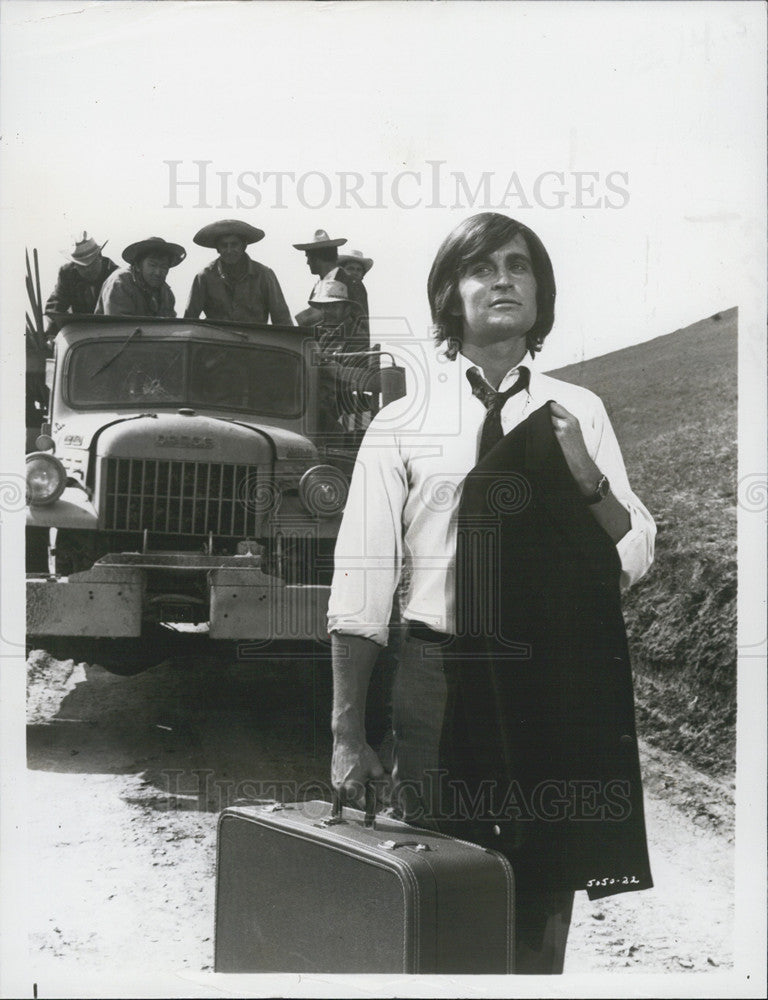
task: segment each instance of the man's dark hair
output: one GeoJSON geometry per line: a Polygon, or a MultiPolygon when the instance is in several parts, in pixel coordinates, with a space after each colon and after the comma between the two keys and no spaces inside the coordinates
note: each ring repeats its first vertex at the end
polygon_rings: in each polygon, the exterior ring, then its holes
{"type": "Polygon", "coordinates": [[[552,266],[548,253],[538,236],[528,227],[516,220],[498,213],[487,212],[475,215],[461,222],[444,240],[437,253],[430,271],[427,289],[436,342],[448,341],[448,355],[453,358],[460,349],[463,329],[460,303],[458,296],[458,282],[468,265],[473,261],[494,252],[519,234],[524,238],[530,255],[537,288],[536,298],[537,312],[536,321],[526,336],[526,345],[532,356],[539,351],[553,324],[556,289],[552,266]]]}

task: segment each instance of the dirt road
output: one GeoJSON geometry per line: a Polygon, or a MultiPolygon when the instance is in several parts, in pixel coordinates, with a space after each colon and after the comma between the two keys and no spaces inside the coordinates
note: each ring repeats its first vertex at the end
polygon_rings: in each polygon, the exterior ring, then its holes
{"type": "MultiPolygon", "coordinates": [[[[98,667],[56,660],[37,650],[28,661],[29,856],[35,860],[30,889],[31,950],[41,998],[60,975],[109,971],[109,977],[140,969],[205,971],[212,969],[216,813],[235,798],[269,794],[270,783],[319,799],[326,790],[330,744],[327,724],[330,692],[326,666],[288,662],[262,667],[163,664],[135,678],[114,677],[98,667]]],[[[712,781],[662,752],[643,747],[648,829],[656,889],[591,903],[578,893],[565,971],[717,972],[732,966],[733,872],[732,783],[712,781]]]]}

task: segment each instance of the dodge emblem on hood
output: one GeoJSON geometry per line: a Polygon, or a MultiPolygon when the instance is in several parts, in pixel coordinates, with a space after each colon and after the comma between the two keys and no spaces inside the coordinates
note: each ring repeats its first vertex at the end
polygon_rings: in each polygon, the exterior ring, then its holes
{"type": "Polygon", "coordinates": [[[155,441],[158,447],[202,448],[213,448],[213,440],[209,437],[169,434],[160,434],[155,441]]]}

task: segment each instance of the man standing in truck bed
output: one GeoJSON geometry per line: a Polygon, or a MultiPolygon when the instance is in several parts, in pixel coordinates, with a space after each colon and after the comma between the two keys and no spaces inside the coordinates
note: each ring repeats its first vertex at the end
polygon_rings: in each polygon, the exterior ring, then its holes
{"type": "Polygon", "coordinates": [[[305,253],[307,265],[310,271],[317,279],[309,298],[309,304],[312,308],[314,298],[324,286],[325,281],[335,281],[343,283],[346,287],[348,300],[355,305],[356,323],[359,336],[367,341],[369,334],[369,307],[366,289],[361,280],[345,270],[339,260],[338,248],[347,243],[346,238],[330,238],[325,230],[317,229],[311,242],[292,245],[297,249],[305,253]]]}
{"type": "Polygon", "coordinates": [[[429,376],[426,410],[417,385],[373,420],[360,449],[338,540],[329,615],[334,665],[332,781],[347,797],[384,772],[364,733],[365,697],[374,662],[386,639],[391,606],[402,575],[402,617],[408,628],[393,692],[393,803],[404,819],[433,826],[503,851],[511,860],[516,884],[516,971],[523,973],[561,973],[575,889],[586,889],[591,897],[650,887],[628,656],[617,591],[642,577],[652,561],[655,524],[630,487],[619,448],[602,402],[590,391],[544,376],[532,363],[554,322],[555,284],[550,258],[535,232],[505,215],[484,212],[461,223],[442,243],[429,274],[428,293],[440,353],[429,376]]]}
{"type": "MultiPolygon", "coordinates": [[[[55,287],[48,299],[45,308],[45,313],[63,313],[88,314],[93,313],[103,285],[107,278],[117,269],[117,265],[102,253],[105,243],[99,245],[97,241],[84,232],[69,251],[63,251],[68,260],[59,270],[55,287]]],[[[46,338],[51,344],[59,328],[59,324],[51,319],[46,330],[46,338]]]]}
{"type": "Polygon", "coordinates": [[[197,319],[203,312],[207,319],[292,325],[292,320],[277,277],[270,268],[250,258],[245,248],[262,240],[266,234],[261,230],[239,220],[223,220],[205,226],[197,232],[193,239],[197,245],[218,250],[218,257],[195,276],[184,314],[184,318],[197,319]]]}
{"type": "Polygon", "coordinates": [[[187,253],[180,245],[168,242],[160,237],[152,237],[131,244],[125,248],[122,255],[129,267],[113,272],[103,285],[95,310],[97,314],[124,316],[159,317],[172,318],[176,316],[174,295],[166,280],[169,270],[183,262],[187,253]]]}

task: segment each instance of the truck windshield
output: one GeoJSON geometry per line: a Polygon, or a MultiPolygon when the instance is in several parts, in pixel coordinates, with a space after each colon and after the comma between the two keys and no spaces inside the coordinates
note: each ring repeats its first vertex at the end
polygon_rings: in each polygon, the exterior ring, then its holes
{"type": "Polygon", "coordinates": [[[73,347],[67,359],[66,394],[68,404],[75,408],[172,407],[188,406],[200,408],[233,409],[261,415],[288,418],[300,416],[303,410],[304,387],[303,382],[304,367],[300,356],[290,351],[261,345],[137,339],[131,342],[115,357],[115,341],[85,341],[73,347]]]}

